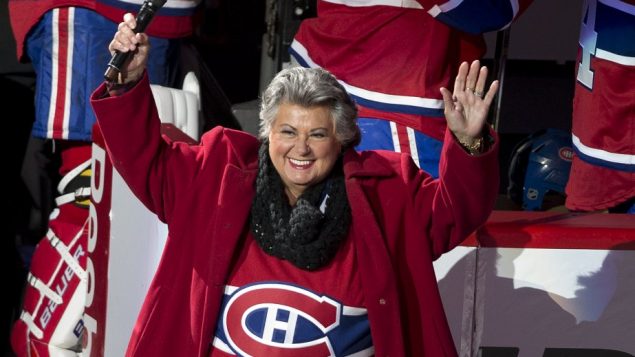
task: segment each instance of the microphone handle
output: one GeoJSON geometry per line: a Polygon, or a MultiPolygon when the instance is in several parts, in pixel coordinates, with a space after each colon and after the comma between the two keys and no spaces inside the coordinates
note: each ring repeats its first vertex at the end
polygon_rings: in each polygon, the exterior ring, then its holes
{"type": "MultiPolygon", "coordinates": [[[[105,80],[109,82],[116,82],[122,67],[131,54],[131,51],[123,52],[116,50],[112,57],[107,66],[108,66],[104,75],[105,80]]],[[[156,5],[151,1],[144,1],[144,2],[136,18],[136,26],[133,30],[134,33],[139,33],[144,31],[149,24],[156,12],[161,7],[156,5]]]]}

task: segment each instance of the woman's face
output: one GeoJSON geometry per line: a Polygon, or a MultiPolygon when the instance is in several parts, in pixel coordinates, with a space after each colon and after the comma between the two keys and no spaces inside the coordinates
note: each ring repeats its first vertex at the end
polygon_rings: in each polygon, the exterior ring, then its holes
{"type": "Polygon", "coordinates": [[[281,103],[269,134],[269,153],[273,164],[285,185],[285,189],[291,203],[295,203],[297,197],[309,187],[324,180],[332,169],[341,150],[341,146],[335,135],[334,121],[331,119],[329,109],[323,106],[305,107],[295,104],[281,103]]]}

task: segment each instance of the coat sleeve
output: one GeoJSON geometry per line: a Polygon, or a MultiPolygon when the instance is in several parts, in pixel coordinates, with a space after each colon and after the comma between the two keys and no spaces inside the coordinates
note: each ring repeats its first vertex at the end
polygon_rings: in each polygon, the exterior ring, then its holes
{"type": "Polygon", "coordinates": [[[491,134],[495,139],[491,148],[484,154],[477,156],[471,156],[458,144],[450,131],[446,131],[439,169],[439,178],[435,180],[431,179],[427,174],[410,163],[402,162],[402,169],[408,179],[408,185],[413,199],[414,211],[424,224],[423,228],[427,231],[434,260],[442,254],[450,250],[459,244],[486,221],[493,209],[499,188],[498,143],[498,139],[492,131],[491,134]]]}
{"type": "Polygon", "coordinates": [[[146,73],[139,83],[125,93],[119,96],[109,97],[105,85],[101,85],[91,96],[91,102],[110,157],[114,166],[134,193],[146,207],[156,214],[163,221],[169,223],[174,209],[181,200],[191,197],[199,171],[207,164],[216,166],[219,178],[222,172],[222,160],[206,160],[211,151],[223,158],[221,146],[222,129],[214,129],[202,139],[208,146],[189,145],[182,142],[174,142],[161,135],[161,125],[146,73]]]}

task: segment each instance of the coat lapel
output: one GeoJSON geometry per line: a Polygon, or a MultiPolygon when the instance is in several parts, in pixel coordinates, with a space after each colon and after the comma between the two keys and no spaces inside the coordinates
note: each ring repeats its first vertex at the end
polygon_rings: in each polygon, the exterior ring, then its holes
{"type": "Polygon", "coordinates": [[[238,243],[242,238],[248,219],[253,197],[255,192],[254,183],[257,173],[256,169],[243,170],[233,165],[228,165],[225,170],[222,181],[222,185],[218,201],[218,211],[213,229],[212,262],[213,269],[211,277],[213,284],[224,284],[229,270],[232,259],[238,243]]]}
{"type": "Polygon", "coordinates": [[[344,162],[347,194],[353,214],[353,218],[351,230],[355,241],[355,247],[359,270],[370,320],[373,327],[371,334],[376,348],[385,348],[384,352],[376,349],[377,355],[384,355],[390,351],[391,355],[403,355],[401,323],[399,319],[400,311],[395,272],[385,240],[382,234],[377,220],[363,188],[362,182],[366,179],[374,180],[394,175],[394,171],[382,157],[373,153],[357,153],[348,151],[345,155],[344,162]]]}

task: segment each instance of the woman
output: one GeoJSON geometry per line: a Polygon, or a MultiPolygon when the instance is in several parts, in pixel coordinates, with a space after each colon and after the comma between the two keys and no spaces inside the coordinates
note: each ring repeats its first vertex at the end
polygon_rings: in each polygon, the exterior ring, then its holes
{"type": "Polygon", "coordinates": [[[391,152],[357,152],[351,148],[359,141],[354,103],[334,77],[324,70],[296,68],[280,72],[263,94],[259,137],[218,127],[205,134],[197,147],[163,139],[144,67],[148,54],[147,36],[133,34],[134,18],[127,14],[110,46],[110,51],[136,51],[117,85],[100,85],[91,100],[114,165],[138,197],[167,224],[170,232],[162,259],[139,316],[126,354],[132,356],[211,356],[244,355],[343,356],[355,353],[359,356],[456,356],[436,284],[432,261],[461,242],[488,218],[498,189],[497,143],[482,137],[486,114],[498,86],[495,81],[481,100],[488,71],[477,63],[461,65],[453,93],[442,88],[448,125],[438,181],[417,168],[409,156],[391,152]]]}

